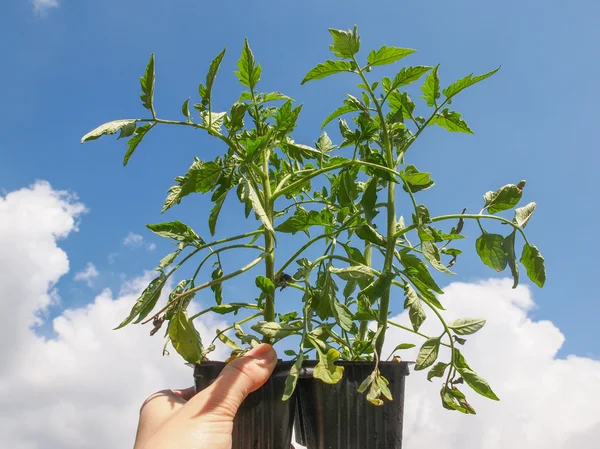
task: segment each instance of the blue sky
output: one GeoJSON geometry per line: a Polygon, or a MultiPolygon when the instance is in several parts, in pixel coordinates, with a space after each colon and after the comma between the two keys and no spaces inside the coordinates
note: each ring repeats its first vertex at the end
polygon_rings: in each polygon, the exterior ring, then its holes
{"type": "MultiPolygon", "coordinates": [[[[27,0],[7,0],[0,7],[0,47],[3,57],[0,90],[3,106],[0,110],[0,189],[12,191],[43,178],[55,188],[75,191],[89,209],[77,233],[61,244],[69,255],[72,274],[92,261],[102,274],[93,291],[65,276],[58,285],[64,305],[82,305],[103,287],[120,285],[119,272],[131,276],[154,267],[169,245],[150,236],[144,224],[180,218],[206,236],[207,199],[193,198],[161,217],[160,207],[174,176],[183,174],[195,155],[210,160],[223,149],[211,139],[187,129],[158,128],[144,140],[126,169],[120,165],[126,142],[107,138],[81,147],[79,140],[87,131],[111,119],[147,116],[139,101],[139,78],[151,52],[157,54],[156,106],[161,116],[178,119],[182,100],[195,94],[212,58],[226,45],[228,51],[216,84],[215,99],[224,111],[242,90],[232,73],[245,36],[263,67],[262,90],[282,90],[305,106],[294,138],[309,144],[318,137],[320,122],[356,83],[350,78],[337,77],[300,86],[304,72],[328,57],[329,27],[346,29],[358,24],[364,53],[383,44],[419,49],[406,64],[439,64],[443,86],[472,71],[482,73],[502,64],[502,70],[494,77],[462,94],[453,104],[477,134],[473,136],[448,134],[433,128],[412,150],[408,161],[433,174],[437,187],[421,195],[433,214],[479,211],[483,192],[527,178],[525,201],[536,201],[539,206],[527,232],[546,258],[548,280],[544,289],[535,291],[538,319],[551,319],[568,338],[561,352],[599,357],[600,348],[588,339],[600,310],[595,287],[596,261],[594,241],[598,199],[593,184],[599,160],[594,129],[600,70],[597,45],[600,40],[600,4],[592,1],[577,1],[567,7],[557,2],[527,1],[484,2],[476,1],[412,3],[393,1],[330,1],[229,3],[227,13],[218,3],[182,0],[168,2],[133,0],[64,1],[35,15],[27,0]],[[121,245],[128,232],[137,232],[159,247],[153,252],[121,245]],[[119,253],[112,265],[108,259],[110,253],[119,253]]],[[[474,254],[475,225],[468,225],[467,255],[456,266],[460,281],[496,276],[474,254]]],[[[239,228],[237,215],[222,216],[222,237],[239,228]]],[[[394,68],[377,71],[373,75],[393,74],[394,68]]],[[[340,138],[332,127],[334,143],[340,138]]]]}

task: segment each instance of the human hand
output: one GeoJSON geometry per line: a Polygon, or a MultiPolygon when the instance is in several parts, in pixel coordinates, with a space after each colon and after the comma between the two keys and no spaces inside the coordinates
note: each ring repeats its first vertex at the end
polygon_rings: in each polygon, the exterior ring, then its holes
{"type": "Polygon", "coordinates": [[[134,449],[232,449],[232,440],[233,420],[239,407],[248,394],[258,389],[266,382],[273,371],[277,362],[277,354],[270,345],[261,344],[243,356],[232,361],[223,370],[218,378],[208,387],[195,395],[194,387],[182,390],[164,390],[150,396],[142,405],[134,449]]]}

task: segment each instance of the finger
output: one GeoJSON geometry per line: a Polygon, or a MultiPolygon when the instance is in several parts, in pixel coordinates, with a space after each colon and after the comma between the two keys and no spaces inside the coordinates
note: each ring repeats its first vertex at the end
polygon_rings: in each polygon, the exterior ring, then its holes
{"type": "Polygon", "coordinates": [[[174,394],[178,395],[179,396],[185,400],[188,401],[196,394],[196,388],[194,387],[187,387],[189,388],[178,390],[172,390],[174,394]]]}
{"type": "Polygon", "coordinates": [[[181,409],[188,399],[185,396],[189,395],[187,388],[183,390],[163,390],[153,394],[145,400],[140,410],[140,416],[136,439],[136,447],[141,447],[140,445],[149,438],[172,416],[181,409]]]}
{"type": "Polygon", "coordinates": [[[262,386],[269,378],[277,363],[277,355],[274,349],[268,344],[261,344],[242,357],[235,359],[226,366],[213,384],[192,398],[184,407],[182,411],[196,416],[201,415],[204,421],[229,421],[233,419],[241,403],[249,394],[262,386]]]}

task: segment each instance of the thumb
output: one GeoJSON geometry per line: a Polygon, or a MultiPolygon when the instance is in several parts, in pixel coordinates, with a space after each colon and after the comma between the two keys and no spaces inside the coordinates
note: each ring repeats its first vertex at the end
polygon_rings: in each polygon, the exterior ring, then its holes
{"type": "Polygon", "coordinates": [[[269,378],[277,363],[277,355],[274,349],[268,344],[261,344],[250,351],[242,357],[235,359],[226,366],[213,384],[192,398],[185,407],[204,418],[209,421],[233,420],[238,409],[243,401],[249,394],[262,386],[269,378]]]}

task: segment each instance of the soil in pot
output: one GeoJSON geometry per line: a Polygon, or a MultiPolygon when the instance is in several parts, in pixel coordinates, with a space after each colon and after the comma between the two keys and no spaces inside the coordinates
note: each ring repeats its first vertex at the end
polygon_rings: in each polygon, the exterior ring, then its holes
{"type": "Polygon", "coordinates": [[[384,406],[375,406],[367,402],[365,394],[356,392],[363,380],[373,372],[375,362],[347,362],[343,361],[336,363],[344,367],[344,377],[337,385],[330,385],[312,377],[312,371],[317,361],[305,362],[297,387],[298,410],[295,422],[296,441],[310,449],[401,449],[403,421],[405,377],[409,374],[408,362],[383,362],[379,364],[380,372],[389,382],[389,388],[393,397],[393,401],[384,400],[384,406]]]}
{"type": "MultiPolygon", "coordinates": [[[[238,411],[234,421],[232,449],[289,449],[291,445],[292,433],[297,398],[293,397],[286,401],[282,401],[285,383],[293,362],[279,362],[269,380],[258,390],[250,394],[242,404],[238,411]]],[[[218,376],[226,364],[222,362],[214,362],[210,361],[194,367],[194,376],[196,391],[198,392],[209,386],[218,376]]]]}

